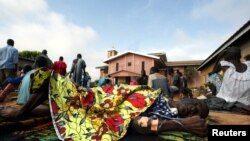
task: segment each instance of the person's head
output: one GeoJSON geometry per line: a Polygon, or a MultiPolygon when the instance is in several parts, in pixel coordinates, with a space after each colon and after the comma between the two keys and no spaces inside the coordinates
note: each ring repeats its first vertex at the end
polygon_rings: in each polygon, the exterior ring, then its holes
{"type": "Polygon", "coordinates": [[[224,60],[229,61],[230,62],[234,60],[238,60],[239,61],[241,57],[241,49],[239,47],[231,46],[233,47],[228,47],[225,51],[224,56],[224,60]]]}
{"type": "Polygon", "coordinates": [[[193,98],[193,94],[191,89],[187,88],[185,88],[181,90],[182,95],[183,93],[184,98],[193,98]]]}
{"type": "Polygon", "coordinates": [[[171,67],[170,67],[167,69],[168,75],[173,75],[174,73],[174,69],[171,67]]]}
{"type": "Polygon", "coordinates": [[[209,109],[207,105],[203,101],[196,99],[185,98],[185,99],[180,100],[182,101],[177,102],[176,107],[178,110],[178,114],[180,118],[184,118],[193,116],[197,115],[200,116],[200,117],[205,119],[208,115],[209,113],[209,109]]]}
{"type": "Polygon", "coordinates": [[[7,41],[7,45],[12,46],[14,46],[14,40],[12,39],[8,39],[7,41]]]}
{"type": "Polygon", "coordinates": [[[74,59],[73,62],[73,64],[76,64],[77,63],[77,59],[74,59]]]}
{"type": "Polygon", "coordinates": [[[113,85],[112,84],[112,83],[111,79],[106,78],[105,81],[105,86],[113,85]]]}
{"type": "Polygon", "coordinates": [[[59,61],[63,61],[63,57],[61,55],[59,58],[59,61]]]}
{"type": "Polygon", "coordinates": [[[182,76],[183,76],[182,72],[179,72],[179,75],[182,76]]]}
{"type": "Polygon", "coordinates": [[[82,56],[79,52],[79,54],[77,54],[77,58],[82,58],[82,56]]]}
{"type": "Polygon", "coordinates": [[[47,55],[47,50],[45,48],[43,51],[42,49],[42,54],[45,55],[47,55]]]}
{"type": "Polygon", "coordinates": [[[35,68],[46,67],[48,67],[48,63],[47,58],[46,58],[42,56],[38,56],[35,61],[35,68]]]}
{"type": "Polygon", "coordinates": [[[180,74],[180,72],[177,68],[176,73],[179,74],[180,74]]]}
{"type": "Polygon", "coordinates": [[[150,74],[157,73],[159,73],[159,68],[155,66],[153,67],[151,67],[150,72],[150,74]]]}
{"type": "Polygon", "coordinates": [[[27,64],[25,65],[24,65],[22,70],[24,74],[25,74],[31,70],[32,70],[32,66],[27,64]]]}

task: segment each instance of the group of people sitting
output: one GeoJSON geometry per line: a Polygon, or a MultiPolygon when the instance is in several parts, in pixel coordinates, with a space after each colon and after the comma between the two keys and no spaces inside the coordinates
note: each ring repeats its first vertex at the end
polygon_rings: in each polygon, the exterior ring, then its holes
{"type": "MultiPolygon", "coordinates": [[[[168,99],[170,92],[169,87],[158,89],[158,86],[164,85],[167,86],[167,82],[161,79],[167,80],[157,73],[157,69],[153,68],[151,70],[152,75],[149,76],[148,81],[152,83],[148,85],[113,85],[110,81],[106,81],[100,86],[87,89],[75,84],[69,79],[58,74],[49,69],[46,58],[40,57],[36,59],[37,68],[28,75],[26,74],[23,79],[27,76],[30,80],[28,99],[20,108],[0,108],[0,116],[11,119],[15,119],[32,114],[39,115],[51,115],[54,126],[59,139],[84,140],[118,140],[123,138],[129,129],[139,134],[160,134],[169,131],[181,131],[188,132],[204,138],[207,134],[207,128],[206,119],[209,113],[209,107],[204,101],[196,99],[183,99],[179,101],[172,101],[168,99]]],[[[228,101],[238,101],[248,105],[250,101],[249,96],[250,88],[249,81],[250,83],[249,75],[247,78],[240,76],[243,72],[249,74],[249,64],[239,62],[240,55],[233,59],[228,59],[225,56],[225,61],[222,61],[222,66],[227,66],[227,70],[225,71],[220,92],[216,95],[223,98],[228,101]],[[235,90],[231,92],[231,86],[227,81],[231,82],[234,81],[236,89],[239,84],[244,86],[241,90],[235,90]],[[234,100],[227,99],[229,94],[233,94],[234,100]],[[238,95],[245,96],[245,100],[241,99],[238,95]],[[233,77],[230,76],[235,73],[237,74],[233,77]]],[[[237,50],[233,48],[228,49],[228,54],[233,50],[237,50]]]]}

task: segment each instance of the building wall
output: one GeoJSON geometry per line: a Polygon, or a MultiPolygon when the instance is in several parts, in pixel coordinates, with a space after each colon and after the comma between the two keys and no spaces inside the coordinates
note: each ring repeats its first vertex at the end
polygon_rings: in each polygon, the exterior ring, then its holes
{"type": "Polygon", "coordinates": [[[117,72],[116,69],[116,63],[120,64],[119,65],[119,67],[118,71],[125,70],[136,73],[141,74],[142,67],[142,63],[144,60],[144,67],[147,75],[148,74],[149,74],[150,69],[153,65],[154,67],[154,59],[134,54],[128,54],[126,55],[125,55],[110,61],[109,64],[108,68],[109,72],[108,71],[109,75],[111,73],[117,72]],[[131,66],[128,65],[128,63],[131,63],[131,66]]]}
{"type": "Polygon", "coordinates": [[[213,70],[215,63],[216,62],[213,63],[210,65],[206,67],[201,71],[200,72],[201,78],[201,82],[204,86],[205,83],[207,83],[208,77],[208,73],[209,73],[213,70]]]}
{"type": "Polygon", "coordinates": [[[250,37],[249,40],[248,40],[243,44],[241,46],[242,54],[242,58],[247,55],[250,54],[250,37]]]}

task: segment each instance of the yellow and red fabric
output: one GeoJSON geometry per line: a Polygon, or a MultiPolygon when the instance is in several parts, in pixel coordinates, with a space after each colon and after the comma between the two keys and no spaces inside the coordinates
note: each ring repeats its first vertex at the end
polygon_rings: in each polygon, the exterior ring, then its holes
{"type": "Polygon", "coordinates": [[[86,140],[119,140],[125,135],[130,122],[134,118],[146,110],[150,106],[151,106],[160,93],[160,91],[155,91],[145,86],[134,86],[124,85],[104,87],[96,87],[87,91],[82,87],[78,87],[69,80],[59,75],[50,72],[50,70],[40,69],[34,75],[32,86],[32,89],[38,89],[46,79],[50,76],[50,92],[49,96],[51,112],[52,117],[55,129],[59,138],[66,140],[73,140],[77,141],[86,140]]]}

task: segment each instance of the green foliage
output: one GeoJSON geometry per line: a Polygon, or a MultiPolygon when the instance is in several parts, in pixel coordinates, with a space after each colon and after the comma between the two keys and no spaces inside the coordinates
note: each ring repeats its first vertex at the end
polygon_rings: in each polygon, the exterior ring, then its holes
{"type": "Polygon", "coordinates": [[[35,59],[41,52],[37,51],[31,51],[25,50],[27,51],[23,51],[19,52],[19,56],[31,59],[35,59]]]}
{"type": "Polygon", "coordinates": [[[194,67],[192,67],[188,66],[184,71],[184,74],[189,82],[190,81],[194,78],[192,77],[195,77],[198,73],[194,67]]]}

